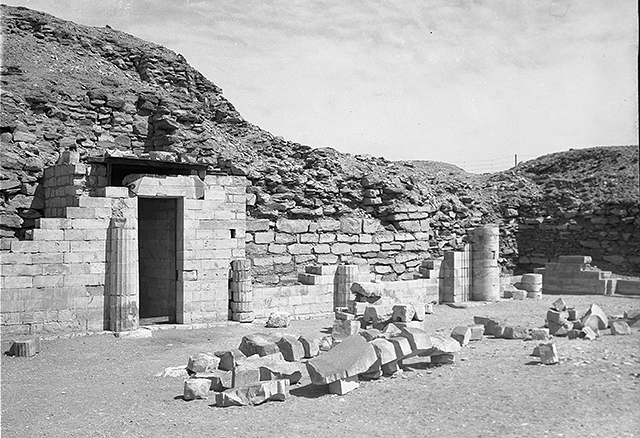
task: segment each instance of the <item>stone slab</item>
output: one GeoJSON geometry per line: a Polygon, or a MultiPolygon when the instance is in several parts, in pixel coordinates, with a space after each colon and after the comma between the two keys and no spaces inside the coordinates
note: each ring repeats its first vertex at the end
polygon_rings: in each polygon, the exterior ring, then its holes
{"type": "Polygon", "coordinates": [[[188,401],[198,399],[207,399],[208,395],[211,385],[211,381],[207,379],[197,378],[192,378],[185,380],[184,385],[183,396],[184,400],[188,401]]]}
{"type": "Polygon", "coordinates": [[[353,376],[351,377],[334,381],[329,384],[329,393],[342,396],[358,388],[359,384],[358,376],[353,376]]]}
{"type": "Polygon", "coordinates": [[[629,335],[631,334],[631,330],[629,325],[624,321],[612,321],[610,325],[611,327],[611,334],[614,335],[629,335]]]}
{"type": "Polygon", "coordinates": [[[410,304],[397,304],[392,307],[392,313],[391,320],[395,322],[408,322],[414,319],[416,312],[414,307],[410,304]]]}
{"type": "Polygon", "coordinates": [[[602,309],[596,304],[592,304],[590,307],[581,319],[582,327],[590,327],[595,330],[605,330],[608,326],[608,318],[602,309]]]}
{"type": "Polygon", "coordinates": [[[286,379],[262,382],[242,387],[230,389],[216,394],[216,406],[221,407],[259,405],[268,401],[285,401],[289,396],[290,382],[286,379]]]}
{"type": "Polygon", "coordinates": [[[263,356],[271,354],[279,353],[280,351],[276,343],[282,336],[282,335],[275,334],[255,333],[250,335],[245,335],[242,339],[239,347],[237,348],[246,356],[250,356],[256,354],[263,356]]]}
{"type": "Polygon", "coordinates": [[[220,358],[220,362],[218,368],[224,371],[232,371],[235,367],[239,359],[245,358],[247,356],[238,349],[231,349],[233,350],[215,352],[214,355],[220,358]]]}
{"type": "Polygon", "coordinates": [[[301,360],[305,355],[304,347],[295,335],[284,334],[276,343],[285,361],[291,362],[295,362],[301,360]]]}
{"type": "Polygon", "coordinates": [[[559,361],[558,355],[557,348],[555,343],[542,343],[538,345],[539,349],[539,352],[541,363],[549,365],[558,363],[559,361]]]}
{"type": "Polygon", "coordinates": [[[218,369],[220,358],[210,353],[202,353],[202,352],[190,357],[188,361],[187,370],[192,373],[199,373],[206,372],[218,369]]]}
{"type": "Polygon", "coordinates": [[[372,345],[367,342],[364,338],[358,335],[354,335],[347,338],[324,354],[309,360],[306,364],[312,383],[316,385],[328,384],[334,381],[355,376],[368,370],[378,359],[375,351],[372,345]]]}
{"type": "MultiPolygon", "coordinates": [[[[470,327],[458,326],[451,331],[450,336],[457,341],[462,346],[466,346],[470,342],[471,338],[472,331],[470,327]]],[[[482,327],[482,328],[484,332],[484,327],[482,327]]]]}
{"type": "Polygon", "coordinates": [[[342,320],[336,319],[333,324],[331,336],[336,341],[341,341],[345,339],[358,333],[360,326],[360,322],[353,320],[342,320]]]}
{"type": "Polygon", "coordinates": [[[207,379],[211,382],[210,386],[210,390],[220,392],[233,387],[233,371],[224,371],[219,369],[205,372],[196,373],[193,377],[197,379],[207,379]]]}

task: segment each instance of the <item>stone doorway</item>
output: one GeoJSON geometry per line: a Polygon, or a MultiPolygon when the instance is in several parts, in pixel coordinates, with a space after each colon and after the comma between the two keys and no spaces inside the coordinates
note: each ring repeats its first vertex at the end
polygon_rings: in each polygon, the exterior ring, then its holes
{"type": "Polygon", "coordinates": [[[178,198],[147,198],[139,197],[138,202],[139,299],[139,316],[141,325],[177,322],[177,247],[179,231],[178,226],[178,198]]]}

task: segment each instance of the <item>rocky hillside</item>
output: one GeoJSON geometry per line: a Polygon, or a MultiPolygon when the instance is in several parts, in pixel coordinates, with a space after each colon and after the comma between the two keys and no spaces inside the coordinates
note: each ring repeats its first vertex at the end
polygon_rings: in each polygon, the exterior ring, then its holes
{"type": "MultiPolygon", "coordinates": [[[[348,155],[329,148],[314,148],[281,139],[244,120],[215,84],[191,67],[181,55],[114,29],[83,26],[28,9],[2,6],[2,46],[0,140],[0,236],[20,236],[43,212],[44,203],[38,186],[44,167],[56,162],[61,151],[71,148],[80,152],[82,159],[107,154],[144,156],[153,151],[164,159],[186,162],[199,162],[236,174],[245,174],[250,180],[248,210],[254,219],[313,219],[352,216],[377,219],[388,231],[414,231],[427,225],[435,242],[431,251],[436,256],[446,249],[459,247],[469,227],[483,223],[502,224],[504,265],[511,268],[517,263],[534,264],[552,256],[549,248],[518,240],[518,229],[525,233],[538,228],[581,226],[585,234],[592,232],[577,219],[607,216],[614,210],[621,211],[618,236],[599,235],[595,240],[599,247],[553,246],[553,250],[577,252],[584,248],[601,251],[603,256],[620,256],[613,265],[622,271],[640,271],[640,259],[634,261],[632,252],[639,255],[638,146],[592,148],[545,156],[501,173],[474,175],[446,163],[423,161],[394,162],[366,155],[348,155]],[[407,220],[402,214],[419,212],[419,220],[407,220]]],[[[602,259],[604,267],[613,263],[602,259]]]]}

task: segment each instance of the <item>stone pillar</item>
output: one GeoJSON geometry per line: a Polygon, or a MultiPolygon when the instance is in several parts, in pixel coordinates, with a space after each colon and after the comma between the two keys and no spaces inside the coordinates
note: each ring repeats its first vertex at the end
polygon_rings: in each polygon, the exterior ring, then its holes
{"type": "Polygon", "coordinates": [[[477,301],[495,301],[500,299],[500,268],[498,263],[499,251],[499,229],[497,226],[487,225],[481,227],[475,228],[472,233],[472,300],[477,301]]]}
{"type": "Polygon", "coordinates": [[[109,329],[115,332],[128,331],[138,328],[139,320],[138,300],[139,292],[138,264],[137,255],[137,241],[135,237],[136,229],[127,227],[127,220],[123,218],[112,218],[108,231],[107,252],[106,293],[108,297],[109,313],[109,329]]]}
{"type": "Polygon", "coordinates": [[[340,307],[347,307],[351,294],[351,285],[358,280],[359,269],[358,265],[338,265],[336,272],[336,280],[334,286],[334,309],[340,307]]]}
{"type": "Polygon", "coordinates": [[[253,291],[250,271],[251,263],[248,259],[238,259],[231,262],[230,283],[229,281],[230,293],[230,298],[231,320],[241,322],[251,322],[255,319],[253,307],[253,291]]]}

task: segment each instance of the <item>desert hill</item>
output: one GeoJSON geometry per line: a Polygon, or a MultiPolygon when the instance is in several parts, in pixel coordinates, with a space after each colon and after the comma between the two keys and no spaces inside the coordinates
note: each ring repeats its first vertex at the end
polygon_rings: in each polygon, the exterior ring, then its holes
{"type": "Polygon", "coordinates": [[[43,212],[44,202],[38,183],[45,167],[56,162],[61,152],[70,148],[79,151],[82,159],[106,154],[144,157],[151,153],[159,159],[203,163],[230,173],[248,176],[248,212],[252,218],[274,220],[281,217],[307,219],[352,216],[376,218],[392,232],[408,225],[395,221],[398,212],[420,211],[427,213],[434,240],[432,255],[460,246],[467,228],[484,223],[502,224],[504,267],[536,265],[559,251],[574,253],[590,250],[604,267],[613,267],[622,272],[640,272],[640,218],[638,178],[638,146],[611,146],[569,151],[540,157],[503,172],[479,175],[468,173],[455,166],[433,161],[390,161],[380,157],[344,154],[331,148],[314,148],[280,138],[246,121],[223,95],[223,90],[190,66],[185,58],[165,48],[108,27],[100,28],[83,26],[36,11],[2,5],[2,43],[0,139],[0,235],[9,238],[22,235],[43,212]],[[614,231],[589,227],[602,225],[599,217],[618,217],[614,231]],[[550,232],[566,234],[550,237],[553,245],[536,234],[523,239],[526,234],[550,232]],[[597,233],[593,239],[584,236],[597,233]]]}

